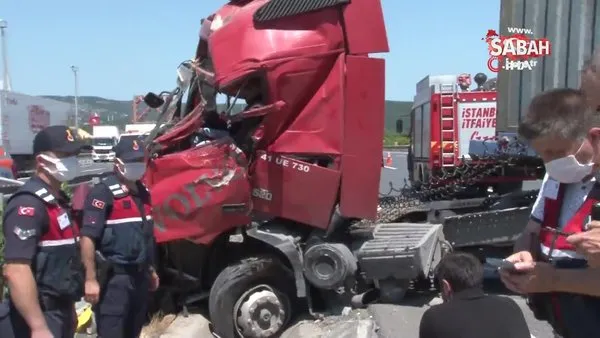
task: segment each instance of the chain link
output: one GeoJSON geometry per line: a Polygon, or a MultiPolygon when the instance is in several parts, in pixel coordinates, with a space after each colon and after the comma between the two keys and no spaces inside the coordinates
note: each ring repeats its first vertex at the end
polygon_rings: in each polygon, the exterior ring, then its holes
{"type": "MultiPolygon", "coordinates": [[[[405,178],[403,188],[396,188],[391,181],[389,191],[385,194],[380,194],[380,209],[375,223],[386,223],[396,221],[406,214],[420,210],[425,210],[425,203],[433,201],[450,200],[458,197],[472,187],[490,177],[503,175],[504,170],[514,167],[522,168],[527,173],[539,170],[539,164],[532,168],[528,168],[526,158],[532,158],[527,153],[527,146],[516,139],[512,142],[508,142],[504,148],[491,150],[486,149],[482,155],[472,155],[470,160],[463,159],[460,165],[448,168],[443,168],[439,174],[430,176],[426,182],[420,182],[411,186],[405,178]]],[[[499,198],[491,195],[483,204],[490,206],[499,198]]],[[[360,221],[358,226],[373,223],[368,221],[360,221]]]]}

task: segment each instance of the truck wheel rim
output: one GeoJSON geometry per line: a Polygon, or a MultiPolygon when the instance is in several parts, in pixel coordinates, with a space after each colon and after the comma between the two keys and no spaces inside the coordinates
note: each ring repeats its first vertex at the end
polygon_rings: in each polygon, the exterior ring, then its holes
{"type": "Polygon", "coordinates": [[[258,285],[245,292],[238,300],[234,307],[234,314],[236,329],[239,334],[244,337],[259,338],[266,338],[271,337],[280,332],[287,323],[290,312],[289,298],[284,294],[275,290],[267,285],[258,285]]]}

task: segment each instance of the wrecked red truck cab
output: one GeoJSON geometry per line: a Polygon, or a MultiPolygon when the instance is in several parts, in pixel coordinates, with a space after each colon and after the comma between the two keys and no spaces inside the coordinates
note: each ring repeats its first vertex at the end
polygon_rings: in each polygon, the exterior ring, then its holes
{"type": "Polygon", "coordinates": [[[195,59],[186,65],[193,73],[186,88],[175,90],[178,103],[162,111],[171,118],[162,134],[151,140],[146,182],[151,190],[165,297],[180,306],[208,298],[210,316],[216,332],[222,337],[277,337],[285,328],[304,299],[313,311],[317,306],[313,298],[346,302],[372,289],[405,290],[410,280],[429,272],[427,259],[405,246],[412,241],[433,244],[439,229],[417,232],[415,236],[397,232],[392,224],[353,228],[358,219],[376,219],[384,126],[385,94],[385,61],[369,54],[388,52],[388,44],[380,1],[364,0],[247,0],[229,2],[203,21],[195,59]],[[234,115],[230,106],[223,112],[217,111],[216,94],[223,94],[233,101],[245,101],[246,108],[234,115]],[[410,271],[394,271],[399,260],[414,262],[410,271]],[[187,91],[187,100],[183,101],[181,91],[187,91]]]}

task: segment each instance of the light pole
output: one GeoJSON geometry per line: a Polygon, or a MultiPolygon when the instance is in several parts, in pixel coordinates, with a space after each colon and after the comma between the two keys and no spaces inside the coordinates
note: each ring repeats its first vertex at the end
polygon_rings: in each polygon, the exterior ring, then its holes
{"type": "Polygon", "coordinates": [[[12,89],[10,76],[8,66],[8,58],[6,42],[6,36],[5,32],[7,28],[7,21],[0,18],[0,36],[2,45],[2,49],[3,73],[3,82],[2,89],[6,91],[11,91],[12,89]]]}
{"type": "Polygon", "coordinates": [[[3,68],[3,76],[2,85],[0,89],[0,142],[4,147],[6,151],[10,150],[8,141],[3,138],[5,132],[3,129],[3,111],[4,105],[6,98],[5,99],[6,91],[11,91],[10,77],[8,71],[8,60],[6,48],[6,38],[5,31],[7,27],[7,21],[0,19],[0,35],[2,50],[3,68]]]}
{"type": "Polygon", "coordinates": [[[78,131],[78,72],[79,68],[75,66],[71,66],[71,69],[74,75],[74,100],[75,120],[75,127],[78,131]]]}

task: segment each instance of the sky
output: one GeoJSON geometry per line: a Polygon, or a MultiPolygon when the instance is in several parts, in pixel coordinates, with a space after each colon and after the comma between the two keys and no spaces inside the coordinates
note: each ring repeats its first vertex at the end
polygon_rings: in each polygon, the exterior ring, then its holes
{"type": "MultiPolygon", "coordinates": [[[[0,4],[0,17],[8,22],[7,35],[7,53],[13,91],[34,95],[74,95],[74,78],[71,66],[78,66],[79,94],[129,101],[133,96],[170,89],[175,85],[176,67],[184,60],[193,57],[197,42],[201,18],[208,16],[226,2],[225,0],[179,0],[175,1],[133,0],[76,1],[72,0],[3,0],[0,4]]],[[[381,0],[386,23],[390,52],[382,55],[386,60],[386,98],[390,100],[413,100],[416,82],[429,75],[489,72],[486,65],[488,57],[486,46],[482,39],[488,29],[496,29],[499,25],[500,0],[483,1],[479,0],[448,1],[444,0],[381,0]]]]}

